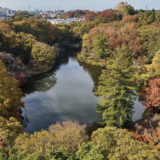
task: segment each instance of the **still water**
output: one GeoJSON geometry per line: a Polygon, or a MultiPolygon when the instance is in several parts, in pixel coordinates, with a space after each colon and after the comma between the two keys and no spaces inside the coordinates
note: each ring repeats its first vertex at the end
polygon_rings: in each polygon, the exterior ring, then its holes
{"type": "MultiPolygon", "coordinates": [[[[47,73],[40,75],[32,77],[22,88],[24,95],[23,99],[26,107],[22,110],[22,114],[24,118],[24,127],[26,132],[31,133],[35,131],[39,131],[42,129],[46,129],[52,124],[63,121],[70,120],[74,121],[78,121],[83,124],[89,124],[95,122],[99,122],[100,118],[95,111],[95,107],[98,101],[98,97],[94,96],[94,89],[97,87],[98,79],[101,73],[101,69],[96,67],[84,64],[79,63],[76,57],[76,53],[72,53],[67,56],[62,58],[56,65],[53,70],[47,73]]],[[[138,101],[135,101],[135,112],[133,116],[133,121],[140,119],[145,109],[138,101]]]]}

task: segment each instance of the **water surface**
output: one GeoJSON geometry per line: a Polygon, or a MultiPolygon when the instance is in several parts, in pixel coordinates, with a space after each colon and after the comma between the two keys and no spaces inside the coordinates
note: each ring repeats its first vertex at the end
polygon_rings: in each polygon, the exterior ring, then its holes
{"type": "MultiPolygon", "coordinates": [[[[23,109],[24,123],[25,131],[29,133],[33,133],[35,131],[39,131],[42,129],[46,129],[52,124],[63,121],[69,120],[78,121],[83,124],[89,124],[95,122],[99,122],[100,118],[95,111],[95,107],[98,102],[98,97],[95,96],[93,92],[98,83],[98,79],[101,73],[101,69],[96,67],[84,64],[81,64],[77,61],[76,54],[72,55],[66,56],[61,61],[57,63],[53,70],[45,74],[40,75],[32,77],[22,88],[25,95],[24,98],[25,106],[27,106],[23,109]]],[[[145,108],[137,101],[135,103],[135,112],[133,116],[133,121],[140,119],[145,108]]]]}

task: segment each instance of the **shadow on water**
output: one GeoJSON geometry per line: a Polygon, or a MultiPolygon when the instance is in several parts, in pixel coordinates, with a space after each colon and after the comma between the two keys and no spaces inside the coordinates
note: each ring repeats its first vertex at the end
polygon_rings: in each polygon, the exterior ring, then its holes
{"type": "MultiPolygon", "coordinates": [[[[69,120],[78,121],[83,124],[88,124],[100,121],[99,117],[96,113],[96,105],[98,102],[98,97],[95,96],[93,92],[97,86],[99,77],[101,74],[102,69],[100,68],[81,63],[77,61],[77,53],[71,52],[58,59],[55,66],[50,72],[31,77],[28,81],[22,88],[24,95],[24,102],[26,107],[22,111],[22,115],[24,118],[24,127],[26,132],[31,133],[35,131],[39,131],[42,129],[46,129],[52,124],[63,121],[69,120]]],[[[133,121],[140,119],[145,108],[140,104],[137,99],[135,102],[135,112],[133,116],[133,121]]]]}
{"type": "Polygon", "coordinates": [[[57,79],[56,78],[56,71],[59,70],[60,66],[63,65],[67,65],[69,61],[69,57],[68,55],[64,55],[62,59],[59,58],[56,63],[54,67],[49,71],[48,72],[33,76],[27,80],[27,83],[20,88],[23,90],[24,95],[26,95],[36,92],[45,92],[52,88],[56,83],[57,79]]]}

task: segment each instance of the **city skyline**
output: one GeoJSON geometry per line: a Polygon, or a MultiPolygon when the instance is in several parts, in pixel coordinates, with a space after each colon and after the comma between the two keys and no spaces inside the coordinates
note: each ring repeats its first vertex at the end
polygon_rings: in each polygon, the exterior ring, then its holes
{"type": "MultiPolygon", "coordinates": [[[[65,10],[80,9],[99,10],[103,10],[113,8],[120,2],[123,1],[123,0],[101,0],[97,1],[89,0],[83,0],[75,2],[75,0],[65,0],[67,1],[61,0],[38,0],[30,0],[26,1],[22,0],[5,0],[7,1],[0,0],[0,5],[1,7],[5,7],[16,10],[54,10],[61,9],[65,10]]],[[[136,9],[141,9],[139,8],[146,9],[146,7],[149,9],[160,9],[160,1],[158,0],[154,0],[154,5],[152,0],[124,0],[125,1],[123,2],[127,2],[130,4],[136,9]]]]}

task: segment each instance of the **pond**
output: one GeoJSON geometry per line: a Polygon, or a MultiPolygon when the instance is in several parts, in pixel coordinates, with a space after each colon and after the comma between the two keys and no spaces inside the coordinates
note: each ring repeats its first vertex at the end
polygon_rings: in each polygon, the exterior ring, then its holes
{"type": "MultiPolygon", "coordinates": [[[[42,129],[47,129],[51,124],[55,124],[57,122],[65,121],[67,120],[78,121],[82,124],[89,124],[100,121],[100,117],[95,113],[96,105],[98,102],[98,97],[94,96],[94,91],[97,85],[99,77],[101,73],[101,68],[79,63],[76,57],[76,53],[71,52],[59,60],[54,68],[50,72],[32,77],[28,81],[22,88],[24,95],[23,100],[25,104],[25,108],[21,111],[24,118],[24,127],[26,132],[31,133],[35,131],[39,131],[42,129]]],[[[135,112],[132,119],[135,121],[141,118],[145,108],[137,99],[135,102],[135,112]]]]}

